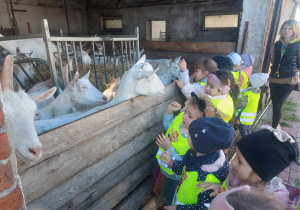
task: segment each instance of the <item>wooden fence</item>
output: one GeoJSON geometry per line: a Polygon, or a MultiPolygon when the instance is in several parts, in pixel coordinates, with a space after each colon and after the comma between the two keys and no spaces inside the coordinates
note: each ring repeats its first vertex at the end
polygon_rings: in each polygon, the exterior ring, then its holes
{"type": "Polygon", "coordinates": [[[142,96],[132,99],[120,104],[38,136],[43,144],[43,155],[39,161],[26,163],[20,161],[18,168],[28,209],[35,207],[40,207],[44,209],[110,209],[114,207],[118,209],[134,209],[144,201],[151,194],[154,181],[149,175],[156,162],[155,155],[158,148],[155,143],[155,139],[159,133],[163,132],[162,123],[162,117],[168,105],[174,100],[183,102],[183,97],[178,88],[173,84],[166,86],[166,93],[160,97],[148,97],[142,96]],[[136,191],[127,197],[134,189],[136,191]]]}

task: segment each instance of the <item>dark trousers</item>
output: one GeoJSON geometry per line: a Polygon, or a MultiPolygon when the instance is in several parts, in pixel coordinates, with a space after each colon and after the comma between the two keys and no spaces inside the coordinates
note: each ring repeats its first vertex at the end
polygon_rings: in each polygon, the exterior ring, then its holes
{"type": "Polygon", "coordinates": [[[162,202],[166,205],[172,205],[172,201],[174,197],[177,186],[179,181],[177,180],[173,180],[166,177],[165,176],[164,181],[161,186],[160,197],[161,202],[162,202]]]}
{"type": "Polygon", "coordinates": [[[272,120],[272,126],[275,130],[276,129],[280,121],[281,117],[281,110],[284,103],[288,97],[291,93],[295,86],[296,85],[284,84],[279,84],[271,83],[269,84],[270,88],[270,91],[273,108],[272,111],[273,111],[272,120]]]}
{"type": "Polygon", "coordinates": [[[248,125],[240,124],[239,126],[239,130],[242,137],[244,137],[250,134],[251,134],[251,129],[252,125],[248,125]]]}

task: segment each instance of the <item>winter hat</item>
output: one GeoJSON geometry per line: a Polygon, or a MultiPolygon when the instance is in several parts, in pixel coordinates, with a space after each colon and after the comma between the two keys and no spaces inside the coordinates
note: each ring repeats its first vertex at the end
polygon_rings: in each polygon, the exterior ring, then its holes
{"type": "Polygon", "coordinates": [[[240,65],[242,60],[241,57],[241,56],[234,52],[232,52],[226,56],[229,57],[232,61],[234,65],[240,65]]]}
{"type": "Polygon", "coordinates": [[[251,65],[253,66],[254,62],[255,62],[255,58],[250,54],[243,54],[242,53],[241,58],[243,62],[243,66],[244,68],[247,67],[251,65]]]}
{"type": "Polygon", "coordinates": [[[232,126],[223,120],[219,118],[209,117],[202,117],[192,122],[189,127],[189,132],[194,149],[198,152],[204,154],[210,154],[221,149],[225,149],[230,148],[235,138],[235,132],[232,126]]]}
{"type": "Polygon", "coordinates": [[[220,70],[224,70],[231,71],[233,69],[233,65],[232,61],[229,57],[220,55],[218,55],[214,57],[213,60],[217,63],[219,71],[220,70]]]}
{"type": "Polygon", "coordinates": [[[250,82],[252,86],[252,87],[257,88],[261,87],[267,83],[269,76],[269,74],[265,73],[254,73],[256,74],[252,74],[249,78],[250,82]]]}
{"type": "Polygon", "coordinates": [[[299,151],[297,143],[290,135],[285,132],[280,130],[274,129],[270,126],[264,125],[260,127],[261,130],[253,133],[243,138],[236,143],[240,151],[250,166],[257,175],[264,181],[269,181],[281,172],[290,165],[292,161],[296,160],[299,154],[299,151]]]}

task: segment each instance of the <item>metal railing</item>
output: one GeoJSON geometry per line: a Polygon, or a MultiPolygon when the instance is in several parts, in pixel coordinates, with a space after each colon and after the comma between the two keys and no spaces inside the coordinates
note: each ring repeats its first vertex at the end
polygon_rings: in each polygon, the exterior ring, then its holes
{"type": "MultiPolygon", "coordinates": [[[[133,35],[104,36],[84,37],[77,37],[51,36],[49,30],[48,21],[45,19],[41,21],[42,27],[42,33],[38,34],[19,35],[4,37],[0,37],[0,42],[5,41],[23,39],[42,38],[44,42],[47,56],[48,65],[53,83],[57,88],[65,89],[65,81],[67,81],[62,72],[64,67],[63,62],[65,58],[67,60],[68,74],[68,79],[72,79],[71,64],[75,64],[76,71],[80,71],[83,75],[85,74],[88,67],[94,75],[95,85],[99,90],[101,85],[99,81],[101,75],[97,75],[97,69],[99,69],[99,65],[103,66],[103,74],[105,78],[101,78],[103,81],[108,82],[108,74],[110,73],[115,77],[120,76],[134,64],[140,58],[139,47],[139,34],[138,27],[135,28],[135,34],[133,35]],[[91,47],[90,48],[91,62],[91,66],[84,63],[85,56],[83,51],[85,46],[91,47]],[[95,44],[101,44],[103,51],[99,53],[95,49],[95,44]],[[53,43],[57,46],[57,52],[52,52],[53,43]],[[62,86],[59,83],[59,75],[61,75],[62,86]],[[115,72],[108,72],[112,70],[107,68],[113,66],[113,71],[115,72]],[[74,61],[68,62],[71,56],[74,61]],[[117,66],[117,62],[120,62],[121,67],[117,66]],[[117,69],[122,71],[121,73],[117,73],[117,69]],[[79,64],[81,59],[81,65],[79,64]]],[[[22,61],[18,61],[15,63],[25,63],[22,61]]],[[[29,63],[34,60],[28,60],[29,63]]],[[[29,76],[27,80],[31,80],[29,76]]]]}

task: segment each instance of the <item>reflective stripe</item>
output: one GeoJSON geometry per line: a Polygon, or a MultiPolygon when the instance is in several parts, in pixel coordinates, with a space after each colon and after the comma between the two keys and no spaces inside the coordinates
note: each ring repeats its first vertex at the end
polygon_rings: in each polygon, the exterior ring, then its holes
{"type": "Polygon", "coordinates": [[[252,119],[240,118],[240,122],[244,122],[249,123],[254,122],[255,118],[252,119]]]}
{"type": "Polygon", "coordinates": [[[250,113],[244,112],[241,114],[241,118],[242,116],[245,117],[255,117],[256,116],[256,112],[254,113],[250,113]]]}

